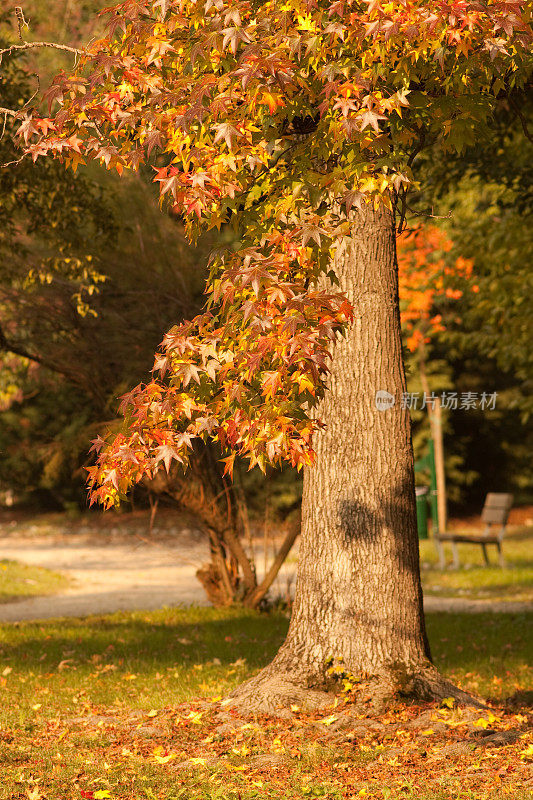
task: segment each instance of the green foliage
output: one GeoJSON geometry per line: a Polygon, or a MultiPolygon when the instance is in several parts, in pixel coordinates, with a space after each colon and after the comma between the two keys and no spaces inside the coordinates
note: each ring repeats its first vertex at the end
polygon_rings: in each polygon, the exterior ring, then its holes
{"type": "MultiPolygon", "coordinates": [[[[445,255],[450,269],[458,257],[474,260],[471,286],[467,290],[450,272],[450,287],[463,290],[462,296],[442,311],[445,330],[428,344],[428,368],[435,376],[429,378],[431,390],[452,389],[459,392],[498,392],[496,410],[444,412],[446,465],[449,497],[453,504],[468,502],[472,508],[480,505],[487,491],[513,491],[518,500],[529,500],[533,475],[530,455],[533,447],[531,424],[533,359],[531,344],[533,338],[532,275],[530,262],[533,251],[533,218],[532,183],[533,145],[522,125],[532,128],[533,108],[530,92],[512,92],[499,102],[491,131],[485,134],[479,147],[468,149],[459,157],[434,149],[417,157],[424,188],[415,203],[415,209],[422,213],[429,207],[445,218],[435,221],[454,245],[445,255]]],[[[417,421],[415,446],[422,443],[427,425],[420,429],[417,421]]],[[[416,365],[412,365],[410,380],[416,392],[416,365]]]]}
{"type": "Polygon", "coordinates": [[[17,403],[4,411],[0,428],[0,449],[5,455],[0,461],[0,483],[15,490],[21,500],[35,492],[43,501],[48,495],[55,505],[75,499],[85,506],[83,465],[86,461],[90,440],[112,420],[119,396],[132,384],[148,375],[154,349],[160,341],[161,331],[200,302],[207,245],[202,245],[194,252],[185,245],[178,222],[160,214],[149,189],[139,178],[134,177],[117,185],[109,176],[96,173],[110,214],[115,219],[122,219],[112,240],[94,250],[101,272],[107,275],[97,294],[90,296],[91,314],[80,315],[77,310],[76,285],[54,272],[51,282],[39,282],[15,292],[0,285],[0,294],[4,290],[5,318],[13,320],[11,340],[23,346],[43,362],[27,371],[28,362],[8,355],[16,371],[7,382],[6,390],[17,403]]]}
{"type": "MultiPolygon", "coordinates": [[[[115,411],[117,396],[148,373],[153,352],[170,322],[197,308],[203,285],[205,246],[200,246],[194,255],[186,245],[177,221],[159,213],[152,192],[138,175],[120,183],[98,167],[72,174],[57,163],[41,160],[37,165],[25,160],[0,172],[0,410],[0,487],[13,489],[19,500],[33,498],[58,505],[76,500],[85,505],[82,464],[86,462],[90,440],[115,411]]],[[[32,78],[22,58],[4,57],[0,73],[0,105],[16,108],[32,95],[32,78]]],[[[0,139],[0,164],[20,158],[12,140],[13,122],[7,119],[5,135],[0,139]]],[[[0,18],[0,40],[9,41],[9,19],[0,18]]]]}

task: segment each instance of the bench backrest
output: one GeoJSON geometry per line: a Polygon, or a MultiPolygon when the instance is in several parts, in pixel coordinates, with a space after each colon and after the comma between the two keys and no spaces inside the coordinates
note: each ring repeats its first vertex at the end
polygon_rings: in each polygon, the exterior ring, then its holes
{"type": "Polygon", "coordinates": [[[504,493],[488,493],[485,502],[481,515],[481,519],[486,525],[485,533],[489,532],[492,525],[500,525],[502,536],[504,531],[514,499],[512,494],[504,493]]]}

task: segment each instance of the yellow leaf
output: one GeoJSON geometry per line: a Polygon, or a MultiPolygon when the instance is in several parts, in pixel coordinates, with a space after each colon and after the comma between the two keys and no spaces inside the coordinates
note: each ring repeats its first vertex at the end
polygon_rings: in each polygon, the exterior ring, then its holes
{"type": "Polygon", "coordinates": [[[154,760],[159,764],[165,764],[177,757],[175,753],[174,753],[164,756],[156,755],[154,756],[154,760]]]}
{"type": "Polygon", "coordinates": [[[107,790],[99,790],[95,792],[93,796],[95,800],[106,800],[107,798],[111,798],[111,793],[107,790]]]}
{"type": "Polygon", "coordinates": [[[40,703],[38,703],[32,706],[32,710],[36,710],[35,711],[41,708],[42,704],[40,703]]]}
{"type": "Polygon", "coordinates": [[[456,702],[455,698],[451,697],[446,697],[448,698],[444,698],[441,702],[441,706],[443,707],[450,708],[450,709],[454,708],[456,702]]]}
{"type": "Polygon", "coordinates": [[[201,719],[204,714],[204,712],[195,712],[191,711],[189,714],[184,717],[184,719],[190,720],[193,724],[201,724],[201,719]]]}
{"type": "Polygon", "coordinates": [[[298,25],[297,26],[298,29],[304,31],[316,32],[317,28],[316,23],[310,15],[301,16],[298,14],[297,18],[298,25]]]}
{"type": "Polygon", "coordinates": [[[480,718],[474,722],[474,725],[481,728],[485,729],[488,727],[489,723],[487,719],[483,718],[480,718]]]}
{"type": "Polygon", "coordinates": [[[159,713],[155,710],[153,709],[148,712],[147,716],[152,718],[153,717],[157,716],[157,713],[159,713]]]}
{"type": "Polygon", "coordinates": [[[321,723],[325,725],[331,725],[338,718],[336,715],[332,715],[324,719],[320,720],[321,723]]]}
{"type": "Polygon", "coordinates": [[[430,728],[423,731],[421,731],[421,735],[427,736],[429,735],[433,735],[434,733],[433,729],[430,728]]]}
{"type": "Polygon", "coordinates": [[[533,760],[533,744],[530,744],[525,750],[521,751],[520,755],[521,759],[528,760],[533,760]]]}

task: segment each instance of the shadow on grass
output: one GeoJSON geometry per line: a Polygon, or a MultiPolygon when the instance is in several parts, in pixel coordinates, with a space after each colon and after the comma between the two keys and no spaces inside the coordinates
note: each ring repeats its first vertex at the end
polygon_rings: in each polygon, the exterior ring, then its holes
{"type": "MultiPolygon", "coordinates": [[[[254,670],[269,662],[284,639],[288,625],[288,618],[282,613],[261,614],[243,609],[193,608],[165,609],[155,612],[118,613],[110,616],[5,625],[1,627],[0,661],[17,670],[47,672],[68,658],[74,663],[109,661],[123,668],[139,673],[179,666],[186,669],[218,659],[222,668],[244,658],[248,668],[254,670]]],[[[428,634],[437,665],[445,671],[474,672],[489,675],[518,668],[519,664],[533,663],[532,613],[498,614],[437,613],[427,614],[428,634]]]]}
{"type": "Polygon", "coordinates": [[[288,618],[282,614],[259,614],[242,609],[193,608],[183,609],[165,609],[155,612],[118,613],[100,617],[96,616],[79,619],[49,620],[37,623],[19,623],[1,626],[0,661],[8,663],[13,669],[44,670],[68,657],[74,662],[87,661],[99,656],[116,664],[139,671],[181,666],[185,668],[218,659],[222,665],[229,665],[239,659],[245,659],[248,666],[253,669],[262,666],[273,656],[284,638],[288,625],[288,618]]]}

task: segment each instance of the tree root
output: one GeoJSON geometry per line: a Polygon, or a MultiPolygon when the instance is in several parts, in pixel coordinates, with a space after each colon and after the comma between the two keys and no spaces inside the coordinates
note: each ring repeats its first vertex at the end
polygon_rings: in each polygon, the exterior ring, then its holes
{"type": "Polygon", "coordinates": [[[267,669],[239,686],[229,695],[232,700],[232,707],[244,715],[253,714],[264,714],[270,716],[285,718],[292,716],[291,706],[297,706],[300,711],[311,711],[329,707],[334,703],[335,697],[333,693],[305,687],[299,683],[294,682],[293,676],[279,672],[272,672],[267,669]]]}
{"type": "Polygon", "coordinates": [[[397,694],[428,702],[441,701],[447,698],[453,698],[457,705],[484,708],[488,707],[483,701],[458,687],[439,673],[432,664],[417,671],[410,676],[404,686],[399,689],[397,694]]]}
{"type": "MultiPolygon", "coordinates": [[[[275,670],[272,664],[256,676],[238,687],[231,693],[232,707],[244,715],[261,714],[286,718],[291,716],[291,706],[297,706],[297,710],[306,711],[324,710],[333,706],[340,687],[326,684],[306,686],[301,674],[295,675],[275,670]]],[[[355,706],[360,704],[367,711],[379,714],[396,698],[418,702],[433,702],[452,697],[457,705],[486,708],[485,704],[478,698],[460,689],[440,674],[435,667],[430,664],[411,671],[394,669],[385,671],[381,674],[369,677],[358,683],[355,695],[355,706]]]]}

